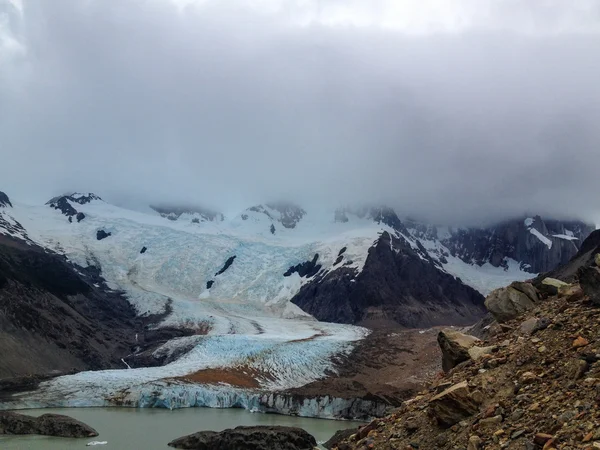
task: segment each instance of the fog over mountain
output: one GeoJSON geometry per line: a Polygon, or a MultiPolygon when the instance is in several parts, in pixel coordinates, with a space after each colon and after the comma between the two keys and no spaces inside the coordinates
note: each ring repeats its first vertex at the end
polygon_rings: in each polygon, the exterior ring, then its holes
{"type": "Polygon", "coordinates": [[[94,191],[113,203],[129,204],[173,202],[200,204],[227,212],[239,210],[257,202],[286,198],[303,204],[386,203],[403,212],[438,222],[465,222],[497,219],[532,212],[559,217],[572,216],[595,220],[600,212],[598,170],[600,163],[600,0],[525,2],[510,0],[401,1],[277,0],[243,1],[195,0],[0,0],[0,188],[16,200],[41,202],[67,190],[94,191]]]}

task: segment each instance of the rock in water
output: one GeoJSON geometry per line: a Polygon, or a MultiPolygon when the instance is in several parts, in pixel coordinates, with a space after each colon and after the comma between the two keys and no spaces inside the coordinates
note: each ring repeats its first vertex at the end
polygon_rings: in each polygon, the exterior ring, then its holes
{"type": "Polygon", "coordinates": [[[518,289],[518,286],[511,285],[509,287],[497,289],[491,292],[485,301],[485,305],[489,311],[498,322],[502,323],[511,320],[515,318],[524,312],[533,308],[535,300],[522,290],[518,289]]]}
{"type": "Polygon", "coordinates": [[[207,431],[200,432],[176,439],[167,445],[179,449],[208,450],[311,450],[318,445],[314,437],[301,428],[280,426],[240,426],[233,429],[228,429],[221,432],[207,431]]]}
{"type": "Polygon", "coordinates": [[[481,340],[473,336],[461,333],[457,331],[449,330],[441,330],[438,335],[437,340],[442,352],[442,367],[444,371],[448,371],[460,363],[469,360],[470,358],[468,350],[481,340]]]}
{"type": "Polygon", "coordinates": [[[7,411],[0,411],[0,434],[15,435],[35,434],[60,437],[70,437],[75,438],[92,437],[99,436],[95,429],[81,422],[68,416],[55,414],[45,414],[36,418],[31,416],[7,411]]]}

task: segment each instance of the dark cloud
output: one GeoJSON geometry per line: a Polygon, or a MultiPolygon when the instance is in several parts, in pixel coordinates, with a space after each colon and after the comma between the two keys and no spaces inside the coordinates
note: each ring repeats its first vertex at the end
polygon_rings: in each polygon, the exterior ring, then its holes
{"type": "MultiPolygon", "coordinates": [[[[205,1],[177,8],[168,0],[109,0],[67,1],[25,0],[21,14],[5,5],[4,27],[0,19],[0,133],[1,189],[38,201],[67,190],[92,190],[116,202],[151,201],[194,202],[230,211],[261,200],[288,198],[307,204],[386,202],[407,213],[442,222],[489,220],[529,212],[595,218],[600,209],[597,198],[600,157],[600,9],[595,2],[581,2],[587,9],[564,6],[562,16],[511,1],[498,2],[482,17],[476,7],[471,25],[458,29],[447,24],[431,32],[377,24],[377,17],[387,17],[386,2],[378,1],[363,14],[374,13],[368,24],[328,23],[329,18],[341,18],[338,1],[321,2],[316,12],[264,0],[261,8],[244,6],[251,3],[205,1]]],[[[469,12],[462,0],[459,13],[469,12]]]]}

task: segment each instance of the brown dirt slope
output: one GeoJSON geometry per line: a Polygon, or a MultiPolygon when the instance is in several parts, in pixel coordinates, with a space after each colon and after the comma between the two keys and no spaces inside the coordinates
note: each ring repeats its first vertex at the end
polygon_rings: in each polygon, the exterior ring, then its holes
{"type": "Polygon", "coordinates": [[[337,446],[339,450],[362,449],[440,449],[475,450],[516,449],[520,450],[551,449],[567,450],[600,448],[600,309],[592,304],[589,298],[578,295],[551,297],[536,304],[535,308],[507,324],[493,326],[491,335],[481,346],[495,346],[492,352],[475,361],[466,361],[440,377],[426,390],[405,403],[390,416],[374,421],[337,446]],[[525,320],[537,318],[545,325],[531,332],[520,327],[525,320]],[[452,392],[445,391],[452,386],[452,392]]]}

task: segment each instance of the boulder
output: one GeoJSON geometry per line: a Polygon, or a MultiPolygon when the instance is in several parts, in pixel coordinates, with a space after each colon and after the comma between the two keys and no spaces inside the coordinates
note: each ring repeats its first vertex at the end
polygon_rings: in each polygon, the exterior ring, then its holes
{"type": "Polygon", "coordinates": [[[432,398],[429,403],[432,414],[440,426],[450,427],[471,416],[478,411],[478,406],[476,401],[471,397],[467,382],[464,381],[453,386],[432,398]]]}
{"type": "Polygon", "coordinates": [[[595,265],[600,267],[600,253],[596,253],[594,256],[594,259],[595,265]]]}
{"type": "Polygon", "coordinates": [[[437,340],[442,352],[442,369],[447,372],[460,363],[469,360],[470,358],[468,350],[480,341],[477,337],[465,334],[452,330],[443,330],[438,333],[437,340]]]}
{"type": "Polygon", "coordinates": [[[493,291],[489,294],[485,301],[485,306],[492,315],[499,323],[503,323],[512,320],[524,312],[534,307],[534,302],[530,296],[522,291],[517,289],[511,285],[505,288],[500,288],[493,291]]]}
{"type": "Polygon", "coordinates": [[[538,331],[545,329],[550,325],[551,321],[547,318],[538,318],[534,317],[524,321],[519,328],[519,332],[526,334],[531,335],[538,331]]]}
{"type": "Polygon", "coordinates": [[[558,295],[560,289],[569,286],[569,284],[560,280],[551,277],[547,277],[542,280],[542,285],[545,286],[545,290],[549,292],[552,295],[558,295]]]}
{"type": "Polygon", "coordinates": [[[81,422],[68,416],[55,414],[46,414],[36,417],[16,413],[7,411],[0,411],[0,434],[15,435],[35,434],[51,436],[81,438],[99,436],[95,429],[81,422]]]}
{"type": "Polygon", "coordinates": [[[583,292],[586,296],[588,296],[591,302],[596,305],[600,305],[600,270],[596,267],[581,267],[578,271],[577,275],[578,275],[580,285],[583,292]]]}
{"type": "Polygon", "coordinates": [[[228,429],[221,432],[207,431],[200,432],[176,439],[168,444],[171,447],[182,449],[207,450],[311,450],[318,445],[314,437],[301,428],[280,426],[240,426],[233,429],[228,429]]]}
{"type": "Polygon", "coordinates": [[[537,289],[530,283],[518,281],[514,281],[510,286],[528,296],[533,302],[537,302],[539,299],[539,295],[537,289]]]}
{"type": "Polygon", "coordinates": [[[564,298],[570,302],[579,300],[583,298],[584,293],[579,284],[571,285],[559,289],[559,297],[564,298]]]}
{"type": "Polygon", "coordinates": [[[470,357],[473,361],[477,361],[485,355],[489,355],[493,353],[492,352],[496,350],[496,346],[492,346],[482,347],[472,346],[474,347],[469,348],[468,353],[470,357]]]}

